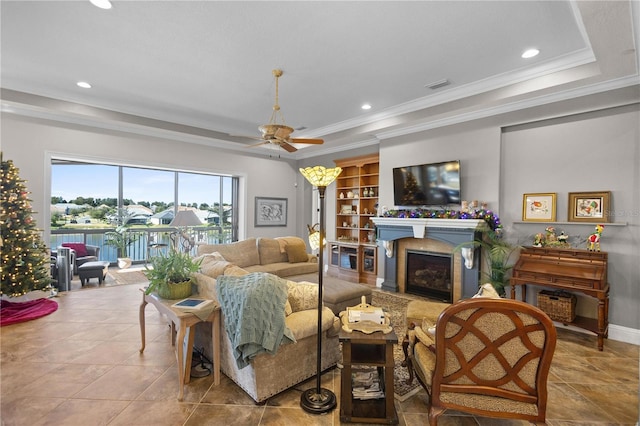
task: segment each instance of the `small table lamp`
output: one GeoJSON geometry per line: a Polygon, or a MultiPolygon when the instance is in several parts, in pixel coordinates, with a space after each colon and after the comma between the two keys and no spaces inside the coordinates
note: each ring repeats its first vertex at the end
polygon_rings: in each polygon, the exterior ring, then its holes
{"type": "Polygon", "coordinates": [[[183,251],[187,253],[190,252],[195,244],[194,238],[187,233],[187,228],[195,226],[202,225],[202,221],[198,217],[192,210],[179,210],[169,226],[178,228],[177,234],[173,242],[176,249],[179,241],[181,243],[183,251]]]}

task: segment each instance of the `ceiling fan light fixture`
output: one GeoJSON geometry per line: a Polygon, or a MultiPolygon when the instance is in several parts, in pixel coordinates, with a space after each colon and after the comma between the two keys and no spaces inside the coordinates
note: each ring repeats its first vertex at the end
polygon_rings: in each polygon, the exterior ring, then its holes
{"type": "MultiPolygon", "coordinates": [[[[290,153],[297,151],[297,148],[291,144],[324,144],[323,139],[315,138],[292,138],[290,134],[294,132],[294,129],[286,124],[279,105],[279,87],[278,83],[279,79],[283,74],[283,71],[279,69],[274,69],[272,73],[275,79],[275,102],[272,108],[272,113],[268,124],[259,125],[258,129],[262,133],[260,138],[251,137],[262,141],[258,144],[251,145],[252,147],[270,144],[275,145],[290,153]]],[[[299,129],[304,129],[304,126],[299,129]]]]}

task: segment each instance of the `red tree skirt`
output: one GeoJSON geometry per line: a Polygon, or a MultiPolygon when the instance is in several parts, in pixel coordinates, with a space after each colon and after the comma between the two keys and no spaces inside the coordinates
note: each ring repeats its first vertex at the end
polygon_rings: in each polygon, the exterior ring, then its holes
{"type": "Polygon", "coordinates": [[[12,302],[5,300],[0,300],[0,326],[3,326],[35,319],[42,317],[56,311],[59,308],[57,302],[49,299],[43,298],[25,302],[12,302]]]}

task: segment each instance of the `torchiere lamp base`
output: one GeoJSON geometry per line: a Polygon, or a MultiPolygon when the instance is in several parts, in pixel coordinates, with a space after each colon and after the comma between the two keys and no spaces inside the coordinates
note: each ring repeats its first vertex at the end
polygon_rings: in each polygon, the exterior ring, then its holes
{"type": "Polygon", "coordinates": [[[301,407],[306,411],[312,414],[321,414],[326,413],[334,409],[337,404],[336,395],[331,391],[324,388],[320,388],[320,393],[318,393],[316,387],[303,392],[301,396],[301,407]]]}

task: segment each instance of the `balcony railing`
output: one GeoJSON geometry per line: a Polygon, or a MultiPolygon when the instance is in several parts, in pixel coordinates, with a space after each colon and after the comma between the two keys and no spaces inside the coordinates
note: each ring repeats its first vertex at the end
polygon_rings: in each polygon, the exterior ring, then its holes
{"type": "MultiPolygon", "coordinates": [[[[127,232],[139,233],[141,237],[128,247],[127,257],[131,258],[134,264],[143,264],[147,262],[149,256],[153,256],[170,249],[173,245],[176,238],[181,238],[174,227],[152,227],[148,228],[129,228],[127,232]]],[[[51,230],[50,247],[54,249],[64,243],[79,242],[100,247],[100,259],[115,264],[117,260],[117,252],[116,248],[105,244],[105,233],[115,228],[104,228],[102,229],[59,229],[51,230]]],[[[187,232],[192,236],[196,244],[190,251],[190,255],[196,255],[197,244],[224,244],[232,242],[232,227],[203,226],[201,227],[190,227],[187,232]]],[[[178,242],[177,248],[181,250],[183,246],[178,242]]]]}

